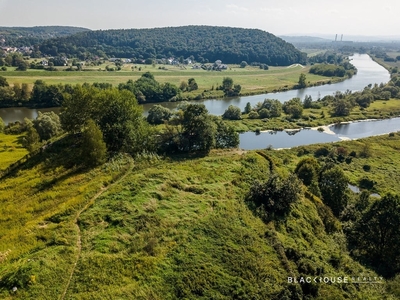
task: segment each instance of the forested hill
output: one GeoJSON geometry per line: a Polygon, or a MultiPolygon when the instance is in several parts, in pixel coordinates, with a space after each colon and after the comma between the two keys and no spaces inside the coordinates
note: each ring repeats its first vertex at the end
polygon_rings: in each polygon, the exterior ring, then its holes
{"type": "Polygon", "coordinates": [[[182,27],[169,27],[165,28],[91,31],[83,32],[70,36],[46,40],[40,45],[40,51],[44,54],[55,56],[63,54],[70,56],[77,56],[82,58],[93,55],[102,57],[107,56],[125,58],[165,58],[173,56],[187,58],[192,56],[198,62],[222,60],[223,63],[258,62],[270,65],[289,65],[295,63],[304,63],[306,55],[297,50],[294,46],[275,36],[262,30],[211,26],[184,26],[182,27]]]}
{"type": "Polygon", "coordinates": [[[0,45],[3,44],[7,46],[17,47],[22,46],[31,46],[40,43],[46,39],[59,37],[66,36],[74,34],[85,31],[89,31],[90,29],[78,27],[66,26],[38,26],[34,27],[0,27],[0,45]]]}

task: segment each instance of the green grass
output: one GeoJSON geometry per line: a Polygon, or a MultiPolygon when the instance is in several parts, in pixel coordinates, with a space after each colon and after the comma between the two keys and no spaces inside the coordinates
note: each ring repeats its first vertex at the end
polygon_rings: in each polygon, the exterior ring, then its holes
{"type": "Polygon", "coordinates": [[[23,135],[8,135],[0,133],[0,172],[5,169],[10,165],[25,156],[29,152],[24,148],[22,146],[21,142],[23,135]]]}
{"type": "Polygon", "coordinates": [[[186,81],[190,78],[194,78],[198,84],[199,90],[192,93],[196,95],[206,90],[210,90],[214,87],[213,95],[219,95],[215,88],[221,85],[224,77],[232,77],[235,84],[240,84],[242,88],[242,95],[257,94],[288,89],[292,89],[298,82],[299,77],[301,73],[306,73],[307,77],[307,81],[310,85],[326,83],[330,81],[333,82],[344,80],[340,78],[329,78],[308,73],[309,67],[304,68],[298,67],[293,68],[281,67],[270,67],[268,71],[261,70],[257,67],[252,67],[240,68],[235,65],[229,66],[229,69],[221,72],[215,71],[193,70],[188,65],[187,69],[183,69],[177,66],[163,65],[168,70],[162,70],[158,69],[159,65],[154,66],[148,65],[137,65],[138,68],[141,67],[141,71],[134,71],[130,70],[131,65],[127,65],[123,70],[114,72],[100,71],[73,71],[69,72],[65,71],[58,71],[30,70],[24,72],[10,71],[2,72],[1,76],[5,76],[10,84],[19,83],[17,84],[27,83],[32,87],[35,80],[43,80],[49,84],[81,84],[85,82],[91,83],[98,82],[106,82],[115,85],[125,82],[130,79],[135,80],[139,78],[144,72],[150,71],[154,75],[156,80],[162,83],[169,82],[179,86],[182,81],[186,81]]]}
{"type": "Polygon", "coordinates": [[[19,288],[18,297],[25,299],[34,295],[34,299],[57,299],[61,292],[67,275],[75,258],[76,248],[76,234],[72,221],[76,213],[101,187],[106,186],[116,178],[124,169],[123,161],[114,161],[100,168],[89,171],[74,167],[71,161],[75,154],[73,148],[66,152],[61,151],[66,145],[60,141],[55,143],[46,152],[31,158],[19,168],[0,181],[0,258],[1,262],[0,271],[0,298],[7,299],[11,290],[14,286],[19,288]],[[31,286],[30,293],[23,290],[31,286]],[[41,281],[42,285],[35,285],[41,281]]]}
{"type": "Polygon", "coordinates": [[[294,170],[298,162],[306,156],[312,156],[316,149],[323,147],[327,148],[330,152],[335,153],[335,149],[342,146],[346,151],[348,156],[353,150],[356,154],[356,157],[352,157],[350,162],[343,161],[338,163],[345,172],[352,184],[358,186],[361,179],[367,178],[375,182],[374,186],[370,192],[376,192],[383,196],[389,192],[400,194],[400,186],[398,183],[400,180],[400,174],[397,172],[399,167],[397,162],[400,160],[400,133],[396,133],[391,135],[387,134],[353,141],[343,141],[332,144],[320,144],[297,147],[285,150],[268,152],[276,159],[278,167],[284,170],[294,170]],[[370,152],[366,158],[361,155],[367,144],[370,152]],[[363,167],[368,164],[371,170],[367,171],[363,167]]]}
{"type": "MultiPolygon", "coordinates": [[[[322,205],[319,200],[304,198],[294,206],[286,220],[265,224],[251,212],[243,200],[253,181],[269,178],[269,162],[255,152],[231,151],[213,151],[208,157],[182,156],[162,159],[152,158],[136,158],[133,171],[99,197],[90,208],[83,212],[78,221],[82,235],[82,252],[65,299],[233,299],[279,299],[291,288],[287,283],[287,276],[312,275],[320,268],[324,275],[337,276],[360,274],[374,274],[351,259],[345,250],[340,232],[335,235],[327,235],[316,207],[322,205]],[[300,256],[300,260],[293,258],[289,252],[300,256]]],[[[77,233],[74,229],[74,219],[78,210],[103,186],[107,185],[125,170],[126,161],[116,161],[93,170],[80,170],[70,164],[74,154],[60,141],[43,156],[34,157],[13,174],[0,181],[1,198],[0,255],[2,262],[0,269],[0,298],[5,299],[58,299],[65,287],[77,254],[77,233]],[[13,286],[19,287],[16,293],[10,292],[13,286]]],[[[383,286],[349,284],[345,286],[337,285],[323,285],[316,287],[318,296],[314,299],[380,299],[383,286]]],[[[288,173],[299,159],[296,150],[268,151],[280,173],[288,173]]],[[[372,140],[374,154],[381,154],[375,149],[384,142],[372,140]]],[[[398,145],[399,137],[395,137],[391,146],[398,145]]],[[[354,148],[361,147],[354,142],[354,148]]]]}

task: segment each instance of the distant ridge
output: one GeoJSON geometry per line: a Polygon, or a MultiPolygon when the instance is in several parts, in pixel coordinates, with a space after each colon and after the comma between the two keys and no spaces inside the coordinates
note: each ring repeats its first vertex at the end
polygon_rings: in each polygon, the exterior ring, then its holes
{"type": "Polygon", "coordinates": [[[0,27],[0,45],[3,44],[7,46],[31,46],[35,44],[38,44],[47,39],[66,36],[86,31],[90,31],[90,29],[80,27],[66,26],[36,26],[34,27],[0,27]]]}
{"type": "Polygon", "coordinates": [[[77,56],[83,58],[87,55],[102,57],[147,58],[167,58],[172,56],[185,58],[192,57],[199,62],[213,62],[220,59],[224,63],[257,62],[272,65],[290,65],[296,63],[305,63],[306,55],[298,50],[292,45],[270,33],[261,30],[226,27],[208,26],[183,26],[181,27],[173,27],[146,29],[130,29],[86,31],[69,36],[46,40],[40,46],[40,51],[44,54],[56,56],[57,55],[77,56]]]}

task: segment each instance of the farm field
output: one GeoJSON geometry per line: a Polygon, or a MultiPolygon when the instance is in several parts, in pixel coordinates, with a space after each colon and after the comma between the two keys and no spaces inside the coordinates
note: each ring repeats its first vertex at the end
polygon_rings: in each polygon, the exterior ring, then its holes
{"type": "Polygon", "coordinates": [[[103,68],[103,71],[56,71],[30,70],[23,72],[13,71],[11,67],[5,72],[1,72],[0,75],[6,77],[9,84],[20,84],[25,83],[29,84],[31,88],[36,80],[42,80],[49,84],[77,84],[101,82],[110,83],[114,85],[127,82],[129,80],[137,80],[144,72],[151,72],[157,81],[161,83],[168,82],[179,86],[182,81],[186,81],[190,78],[194,78],[200,88],[195,92],[200,93],[205,90],[214,92],[218,97],[218,91],[214,90],[221,85],[224,77],[231,77],[235,84],[241,85],[242,89],[241,94],[256,94],[288,89],[292,89],[298,82],[301,73],[305,73],[308,84],[311,85],[340,81],[344,78],[330,77],[325,77],[308,73],[310,66],[304,67],[299,66],[289,67],[272,67],[268,70],[261,70],[257,67],[248,66],[245,68],[241,68],[237,65],[229,65],[228,70],[220,71],[214,71],[196,70],[192,69],[188,66],[184,69],[178,66],[166,65],[128,65],[124,65],[121,71],[104,71],[105,66],[93,67],[89,69],[103,68]]]}

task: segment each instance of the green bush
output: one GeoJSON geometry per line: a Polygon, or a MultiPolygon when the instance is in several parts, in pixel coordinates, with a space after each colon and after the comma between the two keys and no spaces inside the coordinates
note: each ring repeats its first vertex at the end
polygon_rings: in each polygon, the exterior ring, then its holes
{"type": "Polygon", "coordinates": [[[260,117],[258,113],[255,111],[251,111],[248,116],[249,119],[258,119],[260,117]]]}
{"type": "Polygon", "coordinates": [[[284,216],[289,212],[291,204],[300,200],[302,193],[301,181],[298,179],[296,175],[292,174],[287,178],[284,179],[277,174],[273,174],[266,182],[255,182],[252,186],[247,196],[247,200],[252,208],[258,212],[264,221],[268,222],[280,216],[284,216]]]}
{"type": "Polygon", "coordinates": [[[236,106],[230,105],[226,111],[224,112],[223,117],[224,119],[235,120],[240,120],[241,118],[241,112],[240,108],[236,106]]]}

